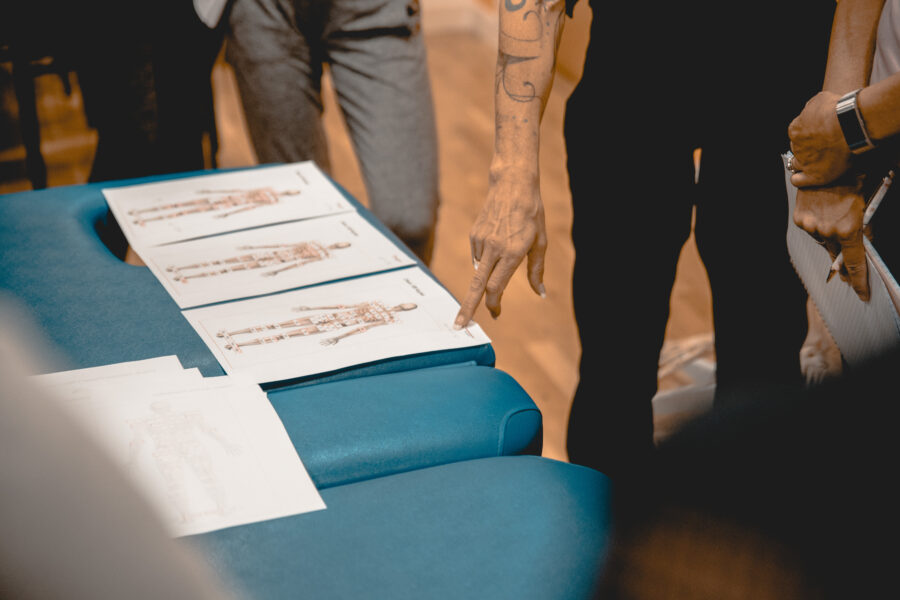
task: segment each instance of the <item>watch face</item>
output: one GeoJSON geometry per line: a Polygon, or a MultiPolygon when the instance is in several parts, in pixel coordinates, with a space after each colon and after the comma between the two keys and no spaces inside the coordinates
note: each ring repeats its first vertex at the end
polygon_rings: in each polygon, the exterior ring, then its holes
{"type": "Polygon", "coordinates": [[[857,111],[856,96],[858,89],[852,96],[846,97],[842,97],[836,106],[836,114],[846,142],[851,151],[869,148],[873,146],[866,133],[861,119],[857,111]]]}

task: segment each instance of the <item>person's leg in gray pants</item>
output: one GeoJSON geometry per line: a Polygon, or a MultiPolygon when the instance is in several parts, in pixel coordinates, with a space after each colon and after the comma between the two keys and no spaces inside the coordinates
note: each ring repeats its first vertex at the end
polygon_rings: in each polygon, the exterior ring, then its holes
{"type": "Polygon", "coordinates": [[[438,176],[436,131],[424,43],[420,30],[420,17],[417,0],[236,0],[231,12],[228,57],[235,70],[250,131],[259,162],[290,162],[313,159],[327,172],[330,167],[322,122],[321,76],[323,63],[329,63],[339,104],[346,119],[374,214],[427,263],[431,259],[438,202],[438,176]]]}

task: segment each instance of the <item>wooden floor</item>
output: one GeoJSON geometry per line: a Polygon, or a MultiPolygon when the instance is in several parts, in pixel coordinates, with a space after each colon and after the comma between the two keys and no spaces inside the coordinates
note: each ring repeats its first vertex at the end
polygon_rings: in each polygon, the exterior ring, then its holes
{"type": "MultiPolygon", "coordinates": [[[[502,316],[495,322],[482,307],[475,316],[491,338],[497,355],[497,367],[515,377],[541,408],[545,421],[545,456],[565,460],[565,431],[569,408],[578,377],[579,342],[572,310],[571,279],[574,254],[569,235],[572,220],[562,130],[564,104],[575,83],[558,75],[544,118],[541,175],[549,239],[545,280],[548,297],[544,300],[532,293],[520,269],[504,294],[502,316]]],[[[467,233],[477,214],[487,191],[487,170],[493,143],[493,85],[495,54],[492,48],[474,34],[444,33],[426,35],[438,124],[442,198],[433,267],[434,274],[459,298],[465,293],[472,273],[467,233]]],[[[66,97],[59,79],[47,75],[37,80],[44,156],[48,164],[50,186],[84,183],[87,179],[97,137],[85,124],[76,80],[72,96],[66,97]]],[[[681,255],[666,343],[712,335],[710,297],[705,274],[691,238],[681,255]]],[[[220,60],[213,74],[220,148],[217,161],[222,168],[255,164],[230,67],[220,60]]],[[[345,128],[326,81],[326,122],[335,179],[365,204],[365,191],[345,128]]],[[[25,152],[10,139],[0,139],[0,194],[31,189],[20,167],[25,152]]],[[[662,390],[686,383],[676,372],[660,381],[662,390]]],[[[14,113],[15,107],[8,85],[3,85],[3,106],[14,113]]],[[[0,78],[9,74],[0,69],[0,78]]]]}

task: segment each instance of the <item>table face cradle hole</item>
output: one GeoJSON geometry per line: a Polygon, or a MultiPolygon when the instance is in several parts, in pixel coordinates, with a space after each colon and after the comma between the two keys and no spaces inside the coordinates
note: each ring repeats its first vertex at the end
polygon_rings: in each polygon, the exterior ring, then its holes
{"type": "Polygon", "coordinates": [[[114,216],[108,210],[93,221],[93,229],[100,240],[113,256],[124,263],[137,266],[126,261],[129,246],[125,236],[114,216]]]}

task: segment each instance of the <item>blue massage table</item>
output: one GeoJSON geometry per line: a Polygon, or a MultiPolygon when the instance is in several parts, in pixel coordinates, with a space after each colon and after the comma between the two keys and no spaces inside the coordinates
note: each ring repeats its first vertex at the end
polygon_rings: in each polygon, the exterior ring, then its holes
{"type": "MultiPolygon", "coordinates": [[[[277,384],[266,389],[277,412],[298,434],[292,437],[314,481],[321,487],[457,460],[541,451],[541,415],[534,403],[510,376],[492,367],[495,355],[489,345],[474,347],[384,360],[333,373],[277,384]]],[[[73,369],[176,354],[185,368],[197,367],[205,376],[223,375],[224,371],[149,269],[123,263],[125,243],[108,210],[101,189],[118,184],[105,183],[64,187],[6,195],[0,203],[0,290],[19,301],[73,369]]],[[[403,249],[404,245],[349,194],[362,215],[403,249]]],[[[163,177],[121,181],[118,185],[157,181],[163,177]]]]}
{"type": "MultiPolygon", "coordinates": [[[[608,494],[606,478],[594,471],[539,458],[541,447],[541,414],[529,396],[510,376],[493,367],[495,353],[488,345],[379,361],[344,370],[263,387],[328,507],[326,511],[227,529],[193,538],[225,578],[254,598],[282,598],[293,593],[315,597],[423,598],[432,597],[586,598],[602,566],[606,540],[605,508],[608,494]]],[[[185,368],[196,367],[207,377],[224,374],[220,366],[149,269],[123,263],[125,241],[109,214],[101,190],[105,187],[159,181],[165,176],[109,183],[71,186],[0,196],[0,292],[23,304],[71,369],[176,354],[185,368]]],[[[360,214],[403,249],[403,244],[350,195],[360,214]]]]}

